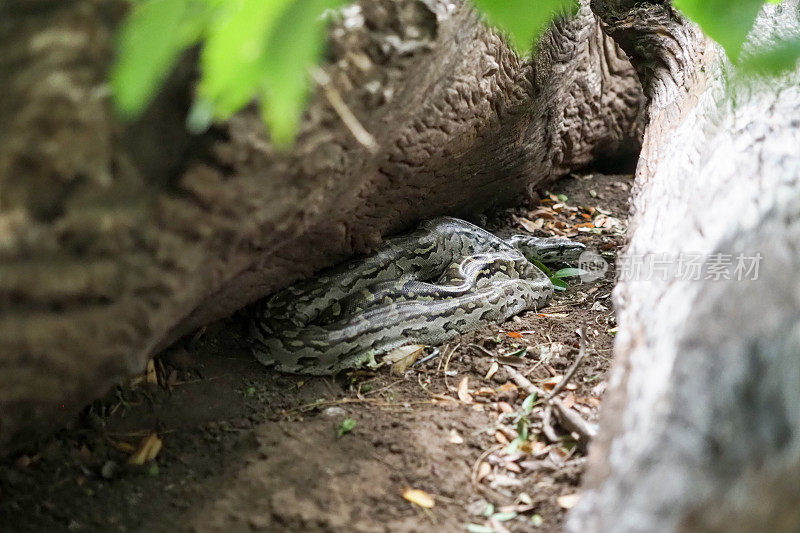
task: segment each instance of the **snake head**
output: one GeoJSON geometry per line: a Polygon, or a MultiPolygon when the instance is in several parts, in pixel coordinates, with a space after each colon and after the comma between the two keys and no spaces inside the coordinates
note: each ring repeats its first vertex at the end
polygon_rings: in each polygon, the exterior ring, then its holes
{"type": "Polygon", "coordinates": [[[505,241],[520,251],[528,260],[535,260],[545,264],[554,264],[565,263],[576,264],[580,256],[586,249],[586,245],[563,238],[548,238],[536,237],[528,235],[514,235],[505,241]]]}

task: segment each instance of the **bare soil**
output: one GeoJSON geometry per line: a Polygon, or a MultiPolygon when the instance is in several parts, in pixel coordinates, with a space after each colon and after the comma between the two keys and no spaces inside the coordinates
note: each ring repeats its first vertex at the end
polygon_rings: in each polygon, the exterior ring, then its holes
{"type": "Polygon", "coordinates": [[[285,375],[266,370],[253,359],[240,335],[241,321],[237,316],[203,330],[156,358],[152,373],[116,389],[104,400],[93,403],[71,427],[0,464],[0,531],[323,531],[327,532],[496,531],[558,531],[567,509],[577,500],[586,454],[555,420],[546,425],[543,400],[523,403],[529,395],[514,384],[501,362],[514,361],[515,369],[546,390],[567,373],[580,349],[578,329],[586,330],[585,358],[558,398],[586,420],[595,424],[611,356],[615,321],[611,300],[615,253],[622,243],[631,177],[597,174],[563,179],[534,206],[502,212],[477,221],[502,235],[526,227],[541,235],[571,235],[605,256],[611,265],[603,279],[583,284],[576,278],[539,313],[530,312],[500,325],[466,335],[449,345],[438,347],[439,356],[397,375],[387,368],[322,378],[285,375]],[[163,446],[150,449],[155,458],[139,466],[129,463],[146,440],[163,446]],[[433,498],[433,507],[423,507],[425,494],[433,498]],[[557,434],[553,443],[544,435],[548,428],[557,434]],[[423,500],[415,499],[409,489],[423,491],[423,500]]]}

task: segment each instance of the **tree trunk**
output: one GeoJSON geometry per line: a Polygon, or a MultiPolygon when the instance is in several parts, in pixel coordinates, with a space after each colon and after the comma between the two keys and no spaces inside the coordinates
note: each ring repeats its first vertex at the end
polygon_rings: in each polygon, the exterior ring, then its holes
{"type": "MultiPolygon", "coordinates": [[[[800,311],[800,176],[800,70],[772,80],[742,80],[731,70],[721,50],[670,8],[669,2],[592,1],[607,30],[630,55],[649,99],[649,119],[637,173],[626,258],[615,294],[619,326],[615,364],[601,418],[601,436],[592,450],[584,497],[569,519],[570,531],[797,531],[800,527],[800,311]],[[700,281],[680,281],[675,274],[634,275],[634,266],[648,257],[675,263],[684,255],[706,260],[700,281]],[[761,258],[756,281],[752,272],[739,281],[735,269],[740,253],[745,258],[761,258]],[[717,266],[730,259],[731,280],[716,279],[717,266]]],[[[779,6],[767,6],[750,37],[750,50],[782,36],[798,35],[798,0],[786,0],[779,6]]]]}
{"type": "Polygon", "coordinates": [[[146,115],[132,125],[114,119],[104,79],[112,53],[113,29],[126,9],[122,0],[19,0],[4,3],[0,19],[0,85],[5,90],[0,106],[0,455],[39,432],[58,425],[121,379],[143,369],[148,356],[178,338],[320,268],[375,246],[383,237],[436,214],[464,215],[523,200],[530,187],[601,158],[638,151],[642,92],[630,63],[601,29],[586,5],[576,17],[562,21],[543,39],[534,61],[519,60],[500,37],[487,29],[468,6],[435,0],[363,1],[358,13],[333,31],[328,70],[333,88],[376,141],[378,149],[371,153],[353,138],[319,87],[314,94],[295,148],[286,155],[273,151],[254,112],[244,112],[202,137],[187,136],[183,125],[193,79],[192,61],[183,61],[146,115]]]}

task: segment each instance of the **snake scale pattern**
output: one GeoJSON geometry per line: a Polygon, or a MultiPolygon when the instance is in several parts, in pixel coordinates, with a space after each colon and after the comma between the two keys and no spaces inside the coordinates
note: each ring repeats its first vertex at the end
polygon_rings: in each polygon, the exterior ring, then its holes
{"type": "Polygon", "coordinates": [[[415,232],[389,239],[373,254],[324,271],[316,277],[285,289],[257,304],[252,312],[251,337],[254,354],[260,362],[283,372],[328,375],[376,361],[374,357],[406,344],[438,344],[486,324],[500,322],[522,311],[544,307],[554,292],[549,278],[531,261],[539,261],[544,264],[575,263],[585,246],[560,238],[540,238],[524,235],[502,239],[479,227],[457,218],[440,217],[424,222],[415,232]]]}

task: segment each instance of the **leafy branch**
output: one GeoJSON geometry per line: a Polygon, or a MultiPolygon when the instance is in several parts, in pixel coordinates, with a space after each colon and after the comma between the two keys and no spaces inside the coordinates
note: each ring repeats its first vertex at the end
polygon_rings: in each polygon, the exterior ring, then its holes
{"type": "Polygon", "coordinates": [[[307,70],[318,62],[323,50],[326,25],[323,14],[326,10],[340,6],[344,0],[140,0],[134,4],[118,36],[118,56],[111,74],[111,85],[117,107],[124,117],[133,118],[143,111],[183,52],[194,45],[202,45],[200,56],[200,76],[195,103],[187,123],[191,130],[202,131],[214,120],[224,120],[256,98],[274,143],[281,146],[288,146],[294,138],[309,89],[307,70]]]}
{"type": "MultiPolygon", "coordinates": [[[[289,147],[295,137],[309,91],[309,71],[319,60],[325,47],[326,13],[345,4],[347,0],[132,0],[131,10],[118,35],[117,59],[109,77],[116,107],[125,118],[133,119],[144,110],[184,51],[195,46],[200,46],[200,77],[193,107],[187,120],[187,127],[194,132],[204,131],[214,120],[225,120],[255,99],[275,145],[289,147]]],[[[731,59],[745,71],[763,74],[776,74],[794,67],[800,54],[800,39],[790,40],[742,58],[742,46],[766,0],[674,0],[674,5],[703,28],[707,35],[719,42],[731,59]]],[[[500,27],[517,50],[530,50],[549,22],[556,16],[575,13],[579,5],[577,0],[473,0],[490,22],[500,27]]]]}

